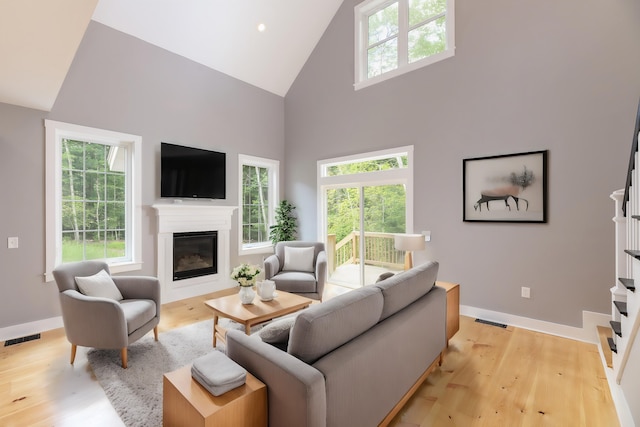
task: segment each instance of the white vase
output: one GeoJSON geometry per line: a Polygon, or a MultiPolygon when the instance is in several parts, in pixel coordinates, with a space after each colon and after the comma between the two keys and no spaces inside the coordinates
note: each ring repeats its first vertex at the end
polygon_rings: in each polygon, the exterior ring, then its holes
{"type": "Polygon", "coordinates": [[[242,304],[252,304],[256,294],[252,286],[240,286],[239,295],[242,304]]]}

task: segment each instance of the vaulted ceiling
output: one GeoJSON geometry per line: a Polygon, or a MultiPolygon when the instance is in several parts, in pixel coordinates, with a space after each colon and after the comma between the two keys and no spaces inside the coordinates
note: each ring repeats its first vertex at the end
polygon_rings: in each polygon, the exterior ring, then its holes
{"type": "Polygon", "coordinates": [[[342,0],[57,0],[0,0],[0,102],[47,111],[51,110],[78,47],[91,19],[280,96],[285,95],[341,4],[342,0]],[[261,23],[264,27],[263,31],[258,30],[261,23]]]}

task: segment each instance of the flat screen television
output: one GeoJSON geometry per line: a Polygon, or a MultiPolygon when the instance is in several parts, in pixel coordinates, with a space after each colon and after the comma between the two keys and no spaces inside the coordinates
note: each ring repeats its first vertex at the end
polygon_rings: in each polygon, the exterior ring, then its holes
{"type": "Polygon", "coordinates": [[[168,198],[191,198],[226,199],[226,153],[161,142],[161,197],[168,198]]]}

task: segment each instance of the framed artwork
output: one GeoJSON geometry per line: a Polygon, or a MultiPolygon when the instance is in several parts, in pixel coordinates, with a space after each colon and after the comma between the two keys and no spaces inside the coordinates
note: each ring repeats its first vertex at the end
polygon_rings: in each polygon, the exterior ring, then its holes
{"type": "Polygon", "coordinates": [[[470,222],[502,222],[547,223],[547,162],[548,150],[541,151],[477,158],[463,159],[463,221],[470,222]]]}

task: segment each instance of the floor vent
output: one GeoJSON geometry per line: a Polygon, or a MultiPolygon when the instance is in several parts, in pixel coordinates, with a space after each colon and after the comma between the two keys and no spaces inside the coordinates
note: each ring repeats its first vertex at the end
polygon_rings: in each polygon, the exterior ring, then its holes
{"type": "Polygon", "coordinates": [[[4,347],[5,345],[5,347],[13,345],[30,341],[40,339],[41,335],[39,333],[37,334],[31,335],[19,338],[9,340],[5,341],[4,347]]]}
{"type": "Polygon", "coordinates": [[[484,324],[498,327],[502,328],[506,328],[507,326],[508,325],[481,319],[476,319],[475,322],[484,324]]]}

